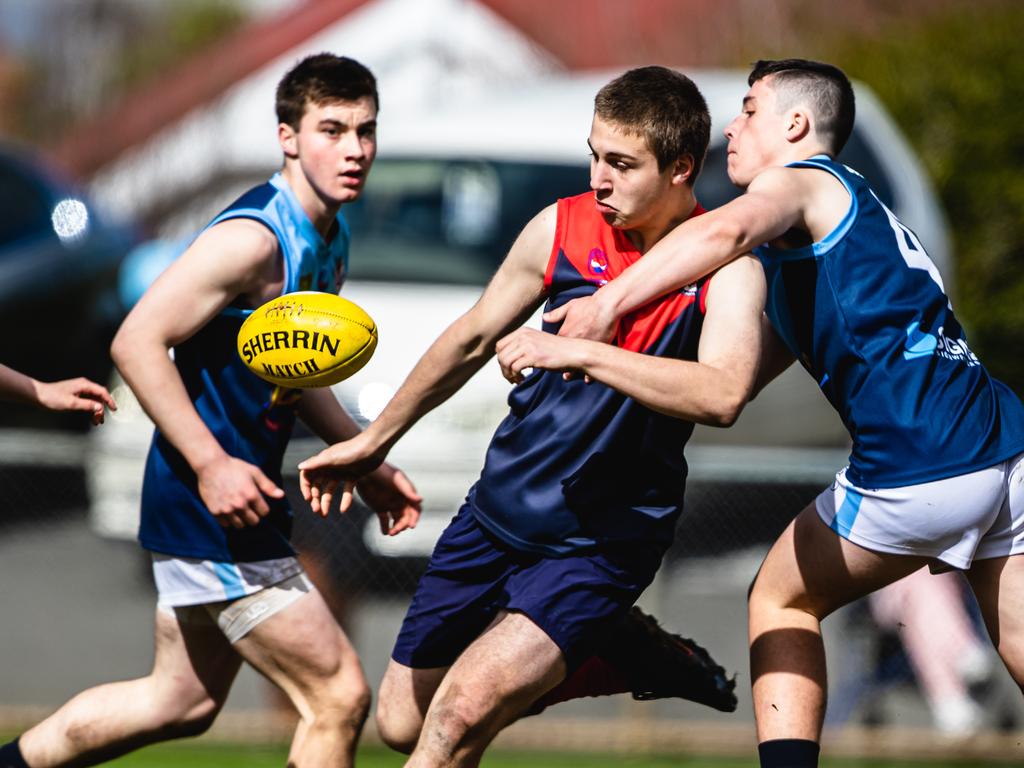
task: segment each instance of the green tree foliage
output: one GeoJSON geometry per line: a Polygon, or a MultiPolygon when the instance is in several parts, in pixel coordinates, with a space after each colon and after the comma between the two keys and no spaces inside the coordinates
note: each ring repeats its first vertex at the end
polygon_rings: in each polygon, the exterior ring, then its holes
{"type": "Polygon", "coordinates": [[[921,158],[934,181],[948,215],[957,263],[957,314],[968,325],[970,345],[995,375],[1024,395],[1024,58],[1020,54],[1021,35],[1024,31],[1024,3],[987,3],[973,9],[961,7],[912,22],[903,21],[886,29],[882,37],[846,39],[826,56],[845,68],[849,74],[869,84],[888,107],[921,158]]]}

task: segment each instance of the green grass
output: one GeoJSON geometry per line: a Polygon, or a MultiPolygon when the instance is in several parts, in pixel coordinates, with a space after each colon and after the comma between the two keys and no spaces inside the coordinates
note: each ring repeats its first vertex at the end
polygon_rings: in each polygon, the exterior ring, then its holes
{"type": "MultiPolygon", "coordinates": [[[[214,744],[210,743],[168,743],[147,748],[109,764],[123,768],[268,768],[283,768],[287,753],[286,746],[274,747],[214,744]]],[[[725,759],[708,757],[593,755],[574,753],[536,753],[496,751],[487,755],[481,764],[486,768],[518,768],[523,765],[532,768],[619,768],[623,766],[637,768],[750,768],[756,765],[756,759],[725,759]]],[[[902,761],[827,759],[822,761],[822,768],[960,768],[982,768],[983,762],[920,762],[902,761]]],[[[357,763],[360,768],[396,768],[403,764],[403,757],[381,747],[365,746],[360,748],[357,763]]]]}

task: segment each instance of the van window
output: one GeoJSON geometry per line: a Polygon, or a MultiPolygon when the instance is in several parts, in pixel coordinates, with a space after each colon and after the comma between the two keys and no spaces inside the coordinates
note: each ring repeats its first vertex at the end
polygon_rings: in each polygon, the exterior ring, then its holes
{"type": "Polygon", "coordinates": [[[570,165],[449,159],[381,158],[375,162],[371,181],[359,199],[343,209],[352,233],[351,278],[362,280],[484,285],[493,274],[521,229],[537,212],[557,199],[589,190],[589,164],[570,165]]]}

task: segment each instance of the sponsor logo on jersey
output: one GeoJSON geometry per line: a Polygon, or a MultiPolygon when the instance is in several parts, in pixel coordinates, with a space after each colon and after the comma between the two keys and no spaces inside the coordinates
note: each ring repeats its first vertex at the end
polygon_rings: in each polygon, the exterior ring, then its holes
{"type": "Polygon", "coordinates": [[[961,339],[953,339],[944,335],[944,328],[940,326],[935,334],[921,331],[919,322],[915,321],[907,327],[903,353],[904,360],[911,360],[931,356],[938,356],[953,361],[962,362],[970,367],[979,365],[979,360],[969,348],[965,340],[961,339]]]}

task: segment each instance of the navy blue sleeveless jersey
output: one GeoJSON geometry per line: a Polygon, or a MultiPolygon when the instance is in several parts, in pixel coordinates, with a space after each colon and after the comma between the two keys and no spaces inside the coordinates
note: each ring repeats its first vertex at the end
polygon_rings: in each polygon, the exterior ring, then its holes
{"type": "Polygon", "coordinates": [[[846,188],[852,198],[847,213],[836,229],[819,243],[787,250],[766,245],[755,249],[765,269],[768,285],[768,313],[777,332],[818,384],[853,438],[848,478],[862,488],[888,488],[933,481],[985,468],[1024,451],[1024,406],[1011,390],[988,374],[968,346],[935,267],[915,235],[884,206],[859,174],[823,155],[789,165],[832,173],[846,188]]]}
{"type": "MultiPolygon", "coordinates": [[[[561,372],[534,370],[509,395],[510,412],[492,439],[481,476],[468,495],[469,508],[482,525],[513,548],[556,556],[603,545],[649,546],[658,557],[671,541],[682,505],[687,469],[683,451],[694,424],[662,415],[598,382],[564,381],[561,372]]],[[[545,278],[549,310],[576,298],[591,294],[642,256],[622,231],[607,225],[596,210],[593,192],[558,201],[555,239],[545,278]]],[[[623,319],[615,343],[623,348],[656,356],[695,360],[702,321],[705,280],[658,300],[623,319]]],[[[543,331],[555,333],[558,327],[545,323],[543,331]]]]}
{"type": "MultiPolygon", "coordinates": [[[[246,369],[236,351],[236,336],[243,320],[251,312],[238,300],[174,350],[174,361],[191,400],[201,418],[228,454],[256,465],[274,482],[281,485],[281,460],[293,426],[301,390],[280,388],[263,381],[246,369]]],[[[147,461],[142,494],[140,541],[146,549],[170,555],[239,563],[294,555],[290,545],[291,513],[286,500],[266,499],[272,512],[257,525],[240,529],[221,527],[207,510],[198,493],[196,476],[180,453],[156,429],[147,461]]],[[[279,173],[266,184],[253,188],[220,213],[209,226],[234,218],[254,219],[269,228],[277,237],[286,279],[283,293],[303,290],[338,291],[347,267],[349,236],[347,225],[339,213],[336,234],[326,244],[279,173]]]]}

